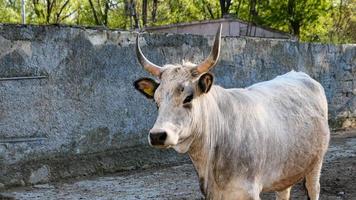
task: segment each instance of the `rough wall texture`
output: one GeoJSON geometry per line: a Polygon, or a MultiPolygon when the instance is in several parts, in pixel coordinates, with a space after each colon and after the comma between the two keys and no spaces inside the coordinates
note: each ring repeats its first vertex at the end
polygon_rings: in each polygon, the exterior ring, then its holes
{"type": "MultiPolygon", "coordinates": [[[[132,82],[141,76],[150,76],[140,68],[136,60],[134,51],[135,37],[134,33],[113,31],[51,26],[30,26],[0,25],[0,78],[19,77],[32,77],[33,79],[12,80],[0,79],[0,183],[10,186],[39,183],[68,177],[171,164],[175,162],[186,162],[188,158],[171,151],[161,151],[148,147],[146,135],[156,116],[156,109],[154,104],[134,90],[132,82]]],[[[245,87],[257,82],[271,79],[292,69],[305,72],[321,82],[325,88],[329,104],[331,124],[333,128],[355,127],[356,111],[356,45],[332,45],[306,44],[290,41],[243,38],[223,38],[220,62],[213,71],[216,77],[216,83],[228,87],[245,87]]],[[[181,62],[182,59],[199,62],[208,55],[213,38],[187,35],[150,35],[144,34],[141,38],[142,49],[148,58],[158,64],[181,62]]]]}

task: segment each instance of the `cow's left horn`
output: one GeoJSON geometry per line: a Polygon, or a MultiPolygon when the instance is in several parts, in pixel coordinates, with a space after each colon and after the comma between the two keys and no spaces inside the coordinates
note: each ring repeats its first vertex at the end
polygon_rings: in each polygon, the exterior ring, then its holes
{"type": "Polygon", "coordinates": [[[146,70],[153,75],[159,77],[161,73],[161,67],[155,64],[154,64],[147,59],[143,54],[140,48],[139,43],[139,35],[138,33],[136,40],[136,53],[138,60],[140,63],[144,68],[146,70]]]}
{"type": "Polygon", "coordinates": [[[220,23],[220,26],[217,31],[212,49],[209,55],[201,64],[197,66],[197,70],[199,74],[209,71],[210,69],[216,65],[219,57],[220,52],[221,34],[222,26],[220,23]]]}

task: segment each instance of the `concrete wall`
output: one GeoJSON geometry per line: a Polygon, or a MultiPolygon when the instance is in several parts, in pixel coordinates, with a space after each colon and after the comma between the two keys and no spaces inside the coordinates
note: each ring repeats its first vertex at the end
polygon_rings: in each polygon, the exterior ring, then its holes
{"type": "MultiPolygon", "coordinates": [[[[187,162],[187,157],[171,151],[162,151],[150,148],[147,143],[147,132],[154,122],[156,115],[156,109],[154,104],[134,90],[132,82],[141,76],[149,76],[137,63],[134,50],[135,38],[134,33],[51,26],[30,26],[0,25],[0,185],[10,186],[39,183],[68,177],[164,165],[181,162],[187,162]],[[25,77],[33,79],[15,78],[25,77]]],[[[303,71],[320,81],[325,88],[329,103],[331,125],[335,128],[355,126],[356,110],[356,59],[356,45],[332,45],[306,44],[287,41],[244,38],[223,38],[220,62],[213,71],[216,76],[216,83],[228,87],[244,87],[260,81],[268,80],[293,69],[303,71]]],[[[179,62],[183,59],[199,62],[208,55],[213,38],[187,35],[150,35],[144,34],[141,38],[142,50],[148,58],[158,64],[179,62]]]]}

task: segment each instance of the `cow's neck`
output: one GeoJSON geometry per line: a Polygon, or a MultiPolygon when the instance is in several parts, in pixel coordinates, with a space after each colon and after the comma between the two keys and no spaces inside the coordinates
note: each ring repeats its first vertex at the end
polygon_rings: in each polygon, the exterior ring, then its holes
{"type": "Polygon", "coordinates": [[[193,164],[197,172],[199,178],[200,188],[203,194],[205,194],[206,193],[205,188],[205,181],[207,181],[205,177],[206,177],[206,167],[208,159],[208,152],[205,152],[205,149],[203,145],[203,141],[201,137],[197,138],[196,138],[191,145],[189,150],[188,153],[193,164]]]}
{"type": "Polygon", "coordinates": [[[208,140],[209,134],[211,134],[215,131],[209,122],[214,121],[212,118],[216,117],[215,115],[220,112],[220,108],[218,106],[218,99],[216,99],[216,93],[224,92],[222,87],[212,86],[211,91],[202,98],[197,106],[200,106],[193,115],[200,120],[195,120],[199,123],[193,125],[191,129],[195,132],[194,135],[195,136],[194,140],[190,146],[188,153],[198,173],[198,175],[203,177],[206,176],[205,171],[206,171],[206,167],[208,163],[209,153],[209,148],[206,144],[208,140]],[[209,114],[209,112],[213,113],[215,114],[209,114]],[[193,127],[197,127],[196,129],[193,127]]]}
{"type": "Polygon", "coordinates": [[[202,167],[206,164],[207,160],[206,158],[207,156],[207,152],[204,151],[203,143],[201,138],[196,138],[191,145],[189,150],[188,153],[192,161],[198,172],[202,171],[206,168],[202,167]]]}
{"type": "MultiPolygon", "coordinates": [[[[210,179],[212,175],[209,170],[211,167],[209,161],[213,155],[208,155],[214,152],[210,150],[216,147],[214,143],[213,148],[206,142],[211,140],[209,134],[216,134],[216,132],[224,132],[219,126],[215,126],[208,123],[216,120],[212,120],[217,114],[221,112],[219,106],[224,104],[219,103],[219,97],[217,100],[217,93],[221,94],[225,92],[225,89],[220,87],[212,87],[211,93],[206,96],[207,99],[203,100],[200,104],[201,108],[199,113],[196,113],[196,117],[203,123],[195,125],[195,127],[199,127],[197,132],[195,134],[196,137],[192,143],[190,147],[188,152],[190,157],[197,172],[199,177],[200,185],[202,192],[205,193],[204,187],[210,187],[204,184],[210,179]],[[208,110],[212,113],[206,115],[207,111],[205,112],[200,112],[203,110],[208,110]]],[[[224,116],[220,116],[221,120],[224,116]]],[[[220,98],[224,100],[226,99],[220,98]]]]}

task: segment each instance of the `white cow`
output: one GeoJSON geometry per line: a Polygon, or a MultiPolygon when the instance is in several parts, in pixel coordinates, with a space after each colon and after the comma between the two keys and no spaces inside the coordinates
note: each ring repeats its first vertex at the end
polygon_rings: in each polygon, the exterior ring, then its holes
{"type": "Polygon", "coordinates": [[[137,35],[137,43],[136,50],[139,62],[145,69],[158,78],[159,82],[149,78],[142,78],[134,82],[135,88],[149,98],[154,98],[158,108],[158,117],[149,134],[149,142],[152,146],[162,148],[172,148],[181,153],[188,153],[194,165],[200,180],[201,190],[207,199],[235,199],[243,200],[247,199],[258,200],[261,192],[268,191],[276,191],[277,200],[289,199],[291,187],[298,182],[305,179],[309,198],[315,200],[319,198],[320,187],[319,182],[320,173],[324,155],[328,147],[329,140],[328,115],[327,103],[323,88],[320,84],[304,73],[293,71],[269,81],[258,83],[246,88],[240,88],[226,89],[213,84],[213,76],[209,71],[217,62],[220,50],[221,30],[220,26],[211,52],[208,58],[201,64],[184,63],[180,65],[167,64],[162,67],[156,65],[147,60],[140,49],[137,35]]]}

